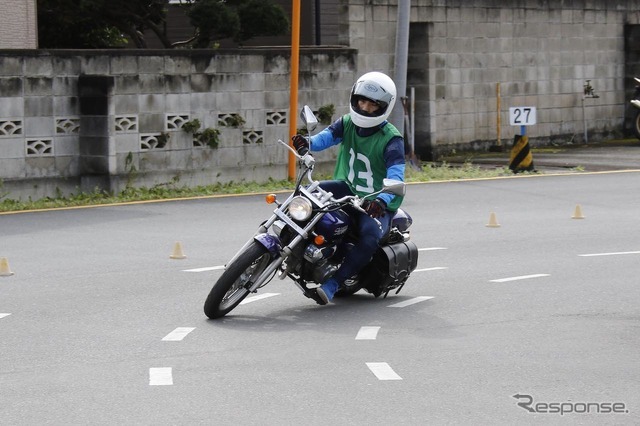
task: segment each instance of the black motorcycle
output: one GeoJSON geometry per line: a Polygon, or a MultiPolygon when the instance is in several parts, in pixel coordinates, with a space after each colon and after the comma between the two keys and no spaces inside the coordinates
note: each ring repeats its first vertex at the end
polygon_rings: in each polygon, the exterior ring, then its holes
{"type": "Polygon", "coordinates": [[[633,131],[636,137],[640,139],[640,78],[633,78],[636,82],[635,90],[633,98],[630,102],[637,109],[634,109],[635,115],[633,115],[633,131]]]}
{"type": "MultiPolygon", "coordinates": [[[[312,179],[315,161],[310,153],[301,156],[285,142],[278,140],[298,157],[300,170],[293,193],[284,202],[279,202],[274,194],[267,195],[267,202],[277,205],[271,217],[260,225],[257,231],[227,264],[224,271],[212,288],[204,304],[204,313],[211,319],[222,317],[231,311],[250,293],[255,293],[276,277],[283,279],[289,276],[305,296],[318,301],[316,287],[334,274],[357,239],[351,218],[345,210],[353,209],[363,211],[361,204],[367,199],[383,192],[404,196],[405,184],[401,181],[385,179],[382,190],[363,197],[347,196],[338,199],[320,187],[320,182],[312,179]],[[305,176],[308,180],[308,185],[302,185],[305,176]]],[[[394,215],[388,234],[384,236],[377,251],[368,265],[358,274],[345,281],[335,296],[349,296],[362,289],[377,297],[387,294],[394,289],[397,295],[417,266],[418,249],[411,240],[408,229],[412,223],[411,217],[400,208],[394,215]]],[[[305,106],[300,115],[307,128],[309,134],[316,128],[318,121],[310,108],[305,106]]]]}

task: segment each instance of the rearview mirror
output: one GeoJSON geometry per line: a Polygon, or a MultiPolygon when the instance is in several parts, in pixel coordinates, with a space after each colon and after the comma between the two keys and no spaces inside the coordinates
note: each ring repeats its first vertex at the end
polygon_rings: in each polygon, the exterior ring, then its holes
{"type": "Polygon", "coordinates": [[[383,192],[390,193],[399,196],[404,196],[406,192],[406,186],[405,182],[398,180],[384,178],[383,181],[383,192]]]}
{"type": "Polygon", "coordinates": [[[318,121],[315,115],[309,106],[305,105],[301,111],[300,116],[301,120],[302,120],[306,127],[308,132],[310,133],[318,126],[318,121]]]}

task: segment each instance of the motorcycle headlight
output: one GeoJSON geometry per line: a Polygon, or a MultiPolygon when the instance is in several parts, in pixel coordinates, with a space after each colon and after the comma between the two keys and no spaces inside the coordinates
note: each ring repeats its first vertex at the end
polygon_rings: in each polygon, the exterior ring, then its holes
{"type": "Polygon", "coordinates": [[[300,221],[305,221],[311,216],[312,212],[312,205],[310,201],[306,198],[301,196],[297,196],[292,199],[288,207],[288,212],[291,217],[295,220],[300,221]]]}

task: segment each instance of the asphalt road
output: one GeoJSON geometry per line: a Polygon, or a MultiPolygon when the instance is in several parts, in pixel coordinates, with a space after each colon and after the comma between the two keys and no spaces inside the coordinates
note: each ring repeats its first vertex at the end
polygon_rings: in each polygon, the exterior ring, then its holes
{"type": "Polygon", "coordinates": [[[201,307],[222,266],[271,212],[260,195],[8,215],[0,215],[0,257],[6,257],[14,275],[0,278],[0,423],[14,425],[82,425],[301,424],[320,425],[519,424],[640,424],[640,238],[640,172],[621,173],[548,176],[410,185],[404,207],[415,217],[411,236],[421,249],[418,267],[401,293],[382,300],[360,293],[322,308],[303,296],[289,280],[273,282],[222,320],[206,320],[201,307]],[[169,257],[178,240],[188,258],[178,261],[169,257]],[[487,227],[492,211],[500,227],[487,227]],[[579,204],[585,219],[571,218],[579,204]]]}

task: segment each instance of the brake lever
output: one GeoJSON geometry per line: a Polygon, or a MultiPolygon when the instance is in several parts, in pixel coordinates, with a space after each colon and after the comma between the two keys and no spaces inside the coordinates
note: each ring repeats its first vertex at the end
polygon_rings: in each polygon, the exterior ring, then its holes
{"type": "Polygon", "coordinates": [[[278,139],[278,142],[285,146],[288,150],[292,152],[298,159],[300,159],[302,158],[295,149],[291,147],[288,143],[280,139],[278,139]]]}

